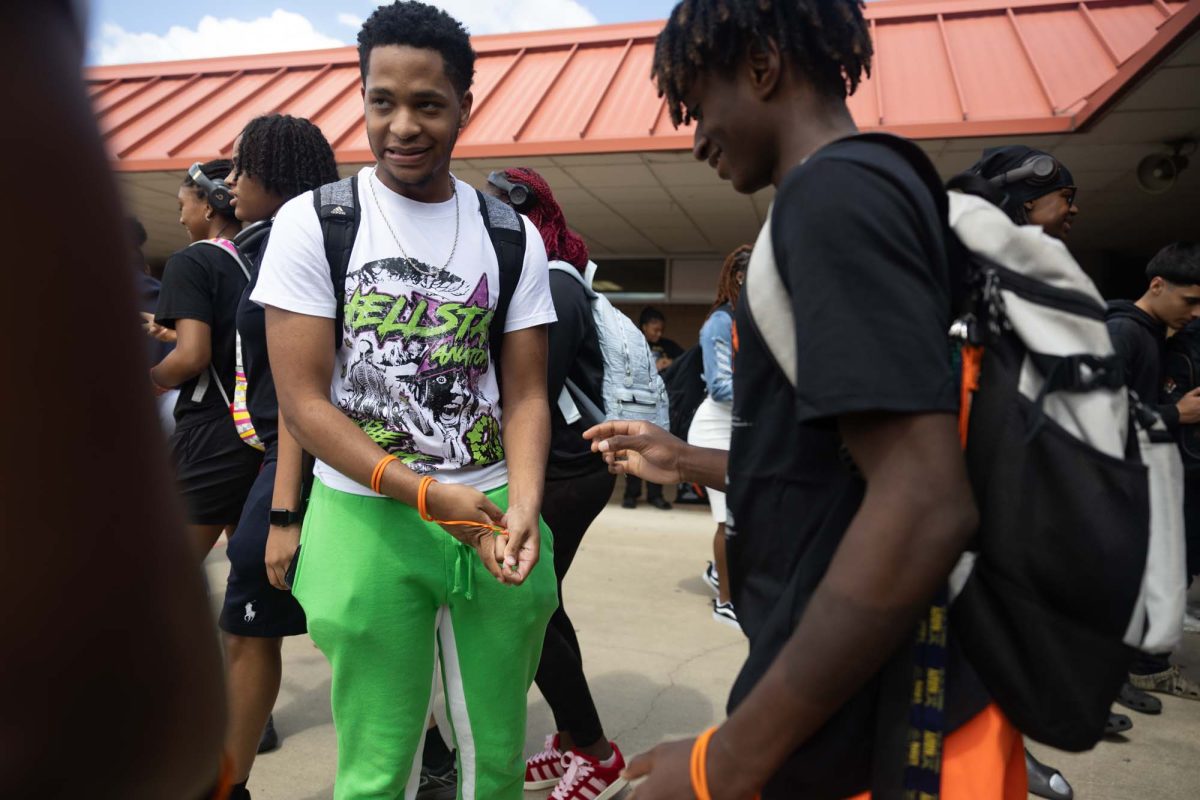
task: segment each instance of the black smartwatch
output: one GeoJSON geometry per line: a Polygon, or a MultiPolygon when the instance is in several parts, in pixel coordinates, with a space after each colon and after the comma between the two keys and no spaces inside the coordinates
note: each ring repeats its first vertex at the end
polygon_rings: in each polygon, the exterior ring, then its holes
{"type": "Polygon", "coordinates": [[[269,525],[279,527],[287,527],[298,524],[302,521],[303,516],[302,512],[281,508],[271,508],[269,515],[269,525]]]}

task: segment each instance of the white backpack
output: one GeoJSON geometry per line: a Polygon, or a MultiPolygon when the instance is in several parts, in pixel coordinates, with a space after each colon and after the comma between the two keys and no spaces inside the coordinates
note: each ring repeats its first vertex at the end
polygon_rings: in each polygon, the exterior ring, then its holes
{"type": "Polygon", "coordinates": [[[589,423],[597,423],[606,419],[641,420],[648,421],[666,429],[669,424],[669,406],[665,385],[656,368],[655,360],[642,332],[632,320],[615,308],[605,296],[593,290],[591,284],[598,265],[589,261],[585,277],[574,266],[562,261],[550,261],[550,269],[568,274],[582,285],[590,300],[604,364],[604,373],[602,385],[603,409],[598,408],[574,382],[568,379],[558,399],[558,406],[569,424],[586,417],[589,423]]]}

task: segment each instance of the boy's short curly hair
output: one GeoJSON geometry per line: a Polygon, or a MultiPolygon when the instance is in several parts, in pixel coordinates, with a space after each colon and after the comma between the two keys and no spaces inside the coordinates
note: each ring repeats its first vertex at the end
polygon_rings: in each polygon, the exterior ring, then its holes
{"type": "Polygon", "coordinates": [[[371,51],[374,47],[396,45],[435,50],[442,55],[446,74],[460,98],[470,89],[473,80],[476,55],[471,45],[469,34],[460,22],[444,11],[421,2],[404,0],[381,6],[365,21],[357,37],[361,72],[365,84],[371,51]]]}

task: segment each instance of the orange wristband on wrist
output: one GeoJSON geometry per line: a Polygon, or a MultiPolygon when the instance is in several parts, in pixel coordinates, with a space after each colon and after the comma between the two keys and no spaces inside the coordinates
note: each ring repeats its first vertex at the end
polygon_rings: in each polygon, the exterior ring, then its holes
{"type": "Polygon", "coordinates": [[[370,482],[370,487],[373,492],[381,495],[381,484],[383,475],[388,465],[394,461],[399,460],[395,455],[387,454],[378,462],[373,471],[370,482]]]}
{"type": "Polygon", "coordinates": [[[444,526],[455,526],[485,528],[491,530],[494,535],[507,534],[505,530],[499,526],[475,521],[463,520],[442,520],[434,518],[427,508],[427,494],[430,486],[437,482],[432,476],[424,476],[419,483],[417,495],[417,508],[420,518],[427,522],[432,522],[444,526]]]}
{"type": "Polygon", "coordinates": [[[708,745],[716,730],[716,726],[712,726],[699,735],[695,741],[692,749],[690,763],[690,770],[692,787],[697,800],[712,800],[708,790],[706,767],[706,761],[708,745]]]}
{"type": "Polygon", "coordinates": [[[227,751],[222,753],[220,771],[217,782],[208,800],[229,800],[234,782],[234,766],[232,758],[227,751]]]}
{"type": "Polygon", "coordinates": [[[417,508],[420,518],[425,521],[430,522],[434,521],[432,515],[428,513],[427,504],[427,493],[430,485],[436,482],[434,478],[430,476],[423,476],[418,487],[417,498],[417,508]]]}

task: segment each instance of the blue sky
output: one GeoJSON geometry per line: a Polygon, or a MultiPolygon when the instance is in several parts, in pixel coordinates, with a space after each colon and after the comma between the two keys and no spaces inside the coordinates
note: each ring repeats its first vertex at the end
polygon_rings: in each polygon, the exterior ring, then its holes
{"type": "MultiPolygon", "coordinates": [[[[378,4],[369,0],[236,0],[205,0],[196,3],[173,0],[94,0],[90,5],[89,63],[119,63],[312,48],[352,43],[358,24],[378,4]]],[[[473,34],[491,33],[666,18],[676,0],[431,0],[465,22],[473,34]]]]}

